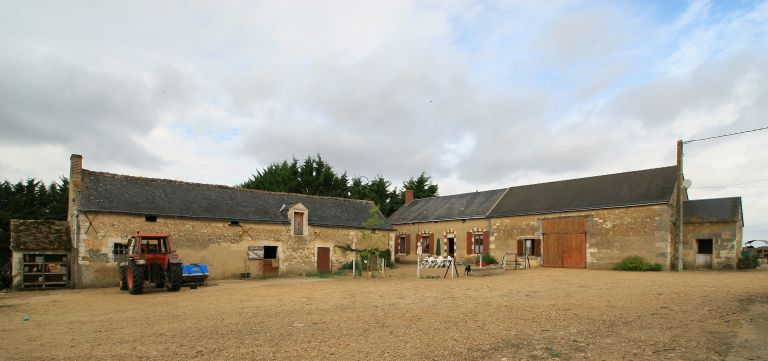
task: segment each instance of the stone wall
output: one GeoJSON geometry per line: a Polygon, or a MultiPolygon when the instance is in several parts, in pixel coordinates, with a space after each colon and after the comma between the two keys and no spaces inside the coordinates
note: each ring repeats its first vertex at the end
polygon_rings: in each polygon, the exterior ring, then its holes
{"type": "MultiPolygon", "coordinates": [[[[467,262],[476,260],[477,255],[467,252],[467,232],[479,232],[490,231],[490,223],[488,219],[462,220],[393,225],[397,230],[397,235],[411,235],[410,255],[403,254],[396,250],[396,256],[400,262],[415,262],[417,257],[416,248],[418,240],[418,235],[426,233],[434,233],[435,243],[439,238],[441,249],[441,255],[445,257],[449,254],[448,249],[448,238],[453,234],[454,240],[456,260],[467,262]]],[[[490,238],[490,253],[500,261],[503,254],[497,251],[497,244],[491,231],[490,238]]]]}
{"type": "MultiPolygon", "coordinates": [[[[460,259],[468,257],[466,250],[466,232],[490,230],[490,253],[499,260],[507,253],[510,257],[517,253],[517,239],[541,239],[541,220],[549,218],[579,216],[587,217],[587,269],[610,269],[616,263],[629,256],[638,255],[653,263],[661,263],[665,268],[669,268],[672,243],[672,211],[669,205],[644,206],[549,214],[460,221],[445,221],[398,225],[394,225],[399,234],[412,234],[411,255],[397,255],[401,260],[412,261],[416,258],[415,248],[416,240],[415,235],[425,231],[435,233],[435,237],[440,239],[446,251],[446,233],[453,232],[456,236],[456,253],[460,259]]],[[[536,257],[532,257],[532,265],[537,266],[540,260],[536,257]]]]}
{"type": "Polygon", "coordinates": [[[586,239],[587,253],[587,269],[609,269],[624,258],[630,256],[640,256],[652,263],[661,263],[666,268],[670,266],[671,238],[670,231],[672,214],[669,205],[643,206],[596,210],[501,218],[492,220],[497,249],[501,252],[516,252],[517,240],[523,238],[541,239],[541,220],[550,218],[580,216],[587,217],[587,235],[586,239]]]}
{"type": "Polygon", "coordinates": [[[78,215],[79,227],[77,286],[82,287],[113,286],[118,284],[117,258],[113,255],[114,243],[126,243],[128,238],[137,231],[145,233],[168,233],[173,246],[184,263],[208,263],[211,279],[237,278],[244,271],[256,276],[261,274],[262,263],[271,261],[247,260],[247,250],[249,246],[278,246],[279,274],[297,275],[316,270],[316,247],[330,247],[332,251],[332,263],[334,269],[353,258],[353,253],[345,252],[334,246],[356,243],[358,249],[370,247],[391,248],[392,232],[380,231],[374,234],[365,230],[348,228],[324,227],[309,225],[303,236],[293,236],[289,224],[268,224],[241,221],[239,225],[232,225],[226,220],[192,219],[159,216],[156,222],[148,222],[143,215],[91,212],[78,215]]]}
{"type": "Polygon", "coordinates": [[[701,239],[712,239],[712,269],[735,269],[739,257],[740,257],[742,245],[742,228],[740,223],[705,223],[703,224],[685,224],[683,232],[684,241],[683,244],[683,263],[684,269],[700,269],[702,265],[696,265],[696,259],[697,247],[696,240],[701,239]]]}

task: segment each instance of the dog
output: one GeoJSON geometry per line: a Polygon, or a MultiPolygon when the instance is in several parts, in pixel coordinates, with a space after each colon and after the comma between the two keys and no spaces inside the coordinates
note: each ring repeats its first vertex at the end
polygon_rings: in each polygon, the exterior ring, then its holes
{"type": "Polygon", "coordinates": [[[464,273],[465,275],[469,275],[471,272],[471,265],[466,265],[464,269],[464,273]]]}

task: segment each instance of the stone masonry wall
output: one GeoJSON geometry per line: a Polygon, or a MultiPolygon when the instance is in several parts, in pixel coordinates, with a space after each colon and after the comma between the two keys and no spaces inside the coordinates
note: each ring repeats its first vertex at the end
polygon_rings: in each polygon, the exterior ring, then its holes
{"type": "Polygon", "coordinates": [[[671,247],[670,229],[671,225],[671,211],[668,205],[630,207],[574,212],[570,212],[501,218],[492,220],[497,249],[504,252],[516,252],[517,238],[541,238],[541,220],[549,218],[580,216],[587,216],[587,269],[610,269],[616,263],[629,256],[639,255],[652,263],[661,263],[665,268],[669,267],[671,247]]]}
{"type": "Polygon", "coordinates": [[[740,257],[742,245],[742,227],[736,223],[706,223],[704,224],[685,224],[683,232],[684,241],[683,246],[683,263],[684,269],[688,269],[701,268],[696,266],[697,239],[712,239],[712,269],[735,269],[739,257],[740,257]]]}
{"type": "MultiPolygon", "coordinates": [[[[422,223],[393,225],[397,230],[396,236],[400,234],[411,235],[410,255],[400,254],[398,249],[395,254],[400,262],[415,262],[417,257],[416,246],[419,239],[417,236],[425,232],[430,233],[434,233],[435,243],[439,237],[442,249],[441,255],[445,257],[449,254],[448,249],[448,236],[453,234],[455,242],[455,254],[457,260],[463,260],[467,262],[476,260],[476,255],[467,253],[467,232],[477,232],[490,231],[490,223],[488,219],[475,219],[463,221],[459,220],[451,221],[427,222],[422,223]]],[[[493,233],[491,232],[489,245],[490,249],[490,253],[500,261],[503,253],[499,254],[497,251],[497,244],[494,239],[493,233]]]]}
{"type": "Polygon", "coordinates": [[[376,234],[361,229],[309,226],[304,236],[292,236],[290,224],[273,224],[242,222],[238,225],[230,225],[228,220],[211,220],[165,217],[159,216],[156,222],[146,222],[144,215],[136,215],[92,212],[79,214],[80,227],[77,287],[115,286],[118,282],[117,261],[112,252],[114,243],[126,243],[128,238],[138,230],[144,233],[168,233],[173,246],[184,263],[208,263],[211,279],[237,278],[241,272],[249,272],[253,275],[260,275],[262,262],[272,262],[246,259],[248,246],[278,246],[278,254],[280,273],[296,275],[316,270],[316,247],[331,247],[333,268],[351,260],[353,255],[333,246],[356,242],[357,249],[368,247],[391,248],[391,232],[379,230],[376,234]]]}

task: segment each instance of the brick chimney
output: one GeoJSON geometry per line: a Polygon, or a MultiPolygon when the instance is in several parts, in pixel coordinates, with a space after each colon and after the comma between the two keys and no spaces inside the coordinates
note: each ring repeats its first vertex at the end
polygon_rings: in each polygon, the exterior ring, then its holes
{"type": "Polygon", "coordinates": [[[408,190],[406,189],[404,193],[405,193],[405,205],[407,205],[413,202],[414,198],[414,191],[412,190],[408,190]]]}
{"type": "Polygon", "coordinates": [[[83,159],[82,155],[76,154],[72,154],[70,158],[70,186],[80,189],[82,182],[82,159],[83,159]]]}

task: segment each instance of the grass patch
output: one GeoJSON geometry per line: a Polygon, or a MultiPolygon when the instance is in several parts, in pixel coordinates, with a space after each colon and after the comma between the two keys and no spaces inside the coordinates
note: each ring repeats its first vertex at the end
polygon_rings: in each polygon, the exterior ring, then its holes
{"type": "Polygon", "coordinates": [[[614,270],[627,271],[660,271],[663,269],[663,265],[656,263],[652,264],[648,262],[643,258],[638,256],[631,256],[624,259],[620,262],[614,266],[614,270]]]}
{"type": "Polygon", "coordinates": [[[547,346],[546,345],[545,350],[550,357],[556,358],[560,358],[562,355],[560,352],[556,351],[553,347],[547,346]]]}
{"type": "Polygon", "coordinates": [[[336,276],[342,276],[346,274],[345,270],[341,269],[339,269],[333,272],[306,272],[304,277],[323,278],[332,278],[336,276]]]}

